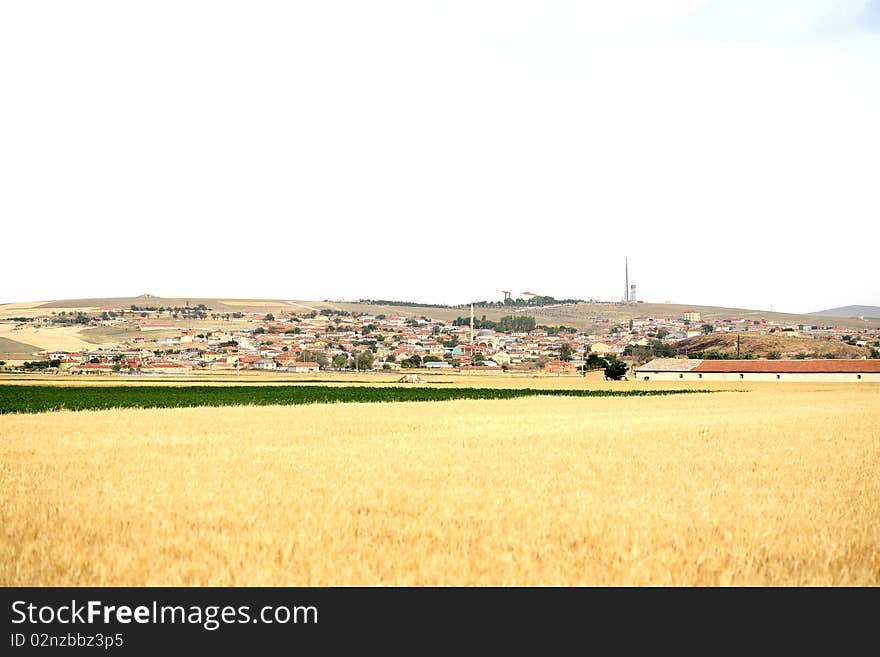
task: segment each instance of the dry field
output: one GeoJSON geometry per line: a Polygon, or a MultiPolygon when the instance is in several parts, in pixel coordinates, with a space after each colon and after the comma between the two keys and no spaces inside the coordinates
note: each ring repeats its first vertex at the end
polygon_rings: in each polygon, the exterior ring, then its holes
{"type": "Polygon", "coordinates": [[[879,585],[880,577],[880,385],[750,384],[747,392],[643,398],[529,398],[493,401],[64,412],[0,416],[0,585],[740,585],[879,585]]]}
{"type": "Polygon", "coordinates": [[[78,351],[82,349],[92,349],[95,345],[88,341],[84,340],[81,334],[82,328],[78,326],[52,327],[46,327],[34,328],[29,326],[24,328],[16,329],[14,324],[2,323],[0,327],[0,337],[22,342],[48,350],[78,351]]]}

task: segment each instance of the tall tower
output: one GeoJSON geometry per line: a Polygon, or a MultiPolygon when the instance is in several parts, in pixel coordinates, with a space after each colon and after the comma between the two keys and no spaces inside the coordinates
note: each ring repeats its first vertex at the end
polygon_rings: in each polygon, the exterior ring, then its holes
{"type": "Polygon", "coordinates": [[[630,289],[628,275],[628,258],[625,258],[625,290],[624,301],[628,302],[630,299],[630,289]]]}
{"type": "Polygon", "coordinates": [[[636,303],[637,299],[636,296],[636,284],[631,284],[630,287],[630,297],[629,301],[632,303],[636,303]]]}

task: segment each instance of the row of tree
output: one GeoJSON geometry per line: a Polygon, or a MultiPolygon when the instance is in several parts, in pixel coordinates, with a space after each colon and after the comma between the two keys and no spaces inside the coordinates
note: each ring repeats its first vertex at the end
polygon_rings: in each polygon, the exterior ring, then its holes
{"type": "MultiPolygon", "coordinates": [[[[536,321],[534,317],[522,315],[511,315],[502,317],[499,321],[488,320],[484,314],[480,319],[474,318],[474,328],[478,330],[485,329],[497,330],[503,332],[528,332],[536,328],[536,321]]],[[[455,326],[466,326],[470,325],[470,318],[460,316],[451,322],[455,326]]]]}
{"type": "Polygon", "coordinates": [[[552,296],[542,295],[537,295],[528,299],[520,298],[515,299],[509,298],[502,301],[483,301],[475,302],[474,305],[478,307],[538,307],[551,305],[574,304],[585,301],[581,299],[557,299],[552,296]]]}

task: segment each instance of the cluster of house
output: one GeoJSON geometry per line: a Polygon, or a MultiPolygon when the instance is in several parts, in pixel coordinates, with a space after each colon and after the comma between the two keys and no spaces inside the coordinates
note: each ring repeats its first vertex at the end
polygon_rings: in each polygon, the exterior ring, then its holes
{"type": "Polygon", "coordinates": [[[441,320],[328,311],[261,313],[243,311],[236,322],[206,320],[197,323],[218,328],[180,328],[182,322],[162,319],[154,313],[133,313],[113,308],[94,313],[93,323],[127,327],[132,331],[122,344],[76,352],[54,351],[39,354],[44,360],[57,361],[60,369],[74,373],[131,372],[164,374],[249,369],[300,372],[347,368],[382,370],[418,367],[465,372],[498,372],[511,368],[538,368],[557,373],[576,371],[589,355],[626,357],[633,347],[649,345],[653,341],[674,342],[712,330],[720,332],[759,332],[784,331],[790,335],[836,336],[839,332],[832,328],[801,325],[784,327],[773,322],[741,319],[707,322],[694,310],[678,318],[637,317],[621,324],[613,324],[600,315],[596,320],[602,331],[596,334],[569,329],[537,328],[527,331],[473,330],[470,325],[441,320]]]}

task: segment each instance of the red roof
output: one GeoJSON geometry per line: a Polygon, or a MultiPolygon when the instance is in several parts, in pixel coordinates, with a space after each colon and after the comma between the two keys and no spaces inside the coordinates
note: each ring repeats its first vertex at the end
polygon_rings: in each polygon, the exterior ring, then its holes
{"type": "Polygon", "coordinates": [[[740,372],[749,373],[880,373],[880,360],[846,359],[806,359],[802,360],[704,360],[691,371],[697,372],[736,373],[740,372]]]}

